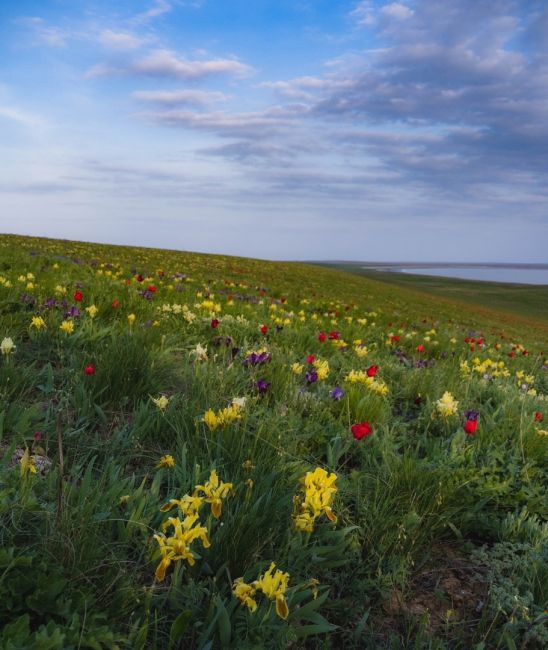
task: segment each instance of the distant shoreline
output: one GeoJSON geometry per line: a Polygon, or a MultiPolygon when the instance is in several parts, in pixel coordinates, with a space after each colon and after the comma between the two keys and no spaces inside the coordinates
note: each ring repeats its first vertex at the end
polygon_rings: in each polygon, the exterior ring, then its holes
{"type": "Polygon", "coordinates": [[[548,263],[481,263],[431,262],[407,262],[401,261],[397,262],[339,261],[330,261],[314,261],[308,263],[316,263],[324,265],[348,265],[377,270],[414,269],[429,269],[433,268],[464,269],[484,268],[501,269],[513,269],[548,270],[548,263]]]}

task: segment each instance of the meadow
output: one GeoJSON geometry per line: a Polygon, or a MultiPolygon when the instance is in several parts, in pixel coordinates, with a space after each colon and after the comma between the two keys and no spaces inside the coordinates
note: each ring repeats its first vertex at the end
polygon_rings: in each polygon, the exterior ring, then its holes
{"type": "Polygon", "coordinates": [[[0,244],[0,650],[46,649],[381,648],[547,648],[548,563],[547,486],[548,407],[548,327],[542,313],[502,311],[500,305],[473,306],[447,292],[433,293],[319,266],[2,235],[0,244]]]}

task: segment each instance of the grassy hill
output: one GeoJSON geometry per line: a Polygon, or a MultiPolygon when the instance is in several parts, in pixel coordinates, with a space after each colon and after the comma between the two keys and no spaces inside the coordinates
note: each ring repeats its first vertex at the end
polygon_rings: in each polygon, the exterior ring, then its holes
{"type": "Polygon", "coordinates": [[[538,297],[524,295],[517,314],[496,294],[474,307],[471,283],[412,284],[309,265],[3,235],[0,246],[0,648],[436,648],[545,647],[548,573],[546,474],[548,365],[544,357],[548,332],[538,297]]]}

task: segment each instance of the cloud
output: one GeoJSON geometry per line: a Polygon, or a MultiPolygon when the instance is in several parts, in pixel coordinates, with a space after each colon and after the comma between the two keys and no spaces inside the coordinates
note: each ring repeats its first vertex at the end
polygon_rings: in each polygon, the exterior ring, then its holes
{"type": "Polygon", "coordinates": [[[187,90],[181,90],[136,91],[132,93],[133,98],[139,101],[159,105],[170,106],[191,105],[203,107],[216,103],[227,101],[230,98],[225,94],[221,92],[200,90],[195,89],[187,90]]]}
{"type": "Polygon", "coordinates": [[[298,112],[292,112],[291,108],[273,107],[264,111],[234,113],[229,111],[197,112],[182,110],[170,110],[141,113],[141,117],[166,126],[194,129],[231,137],[235,135],[240,137],[245,136],[253,138],[264,138],[279,132],[280,127],[288,126],[292,124],[298,112]]]}
{"type": "Polygon", "coordinates": [[[15,106],[5,105],[0,105],[0,119],[4,118],[28,128],[35,128],[45,126],[45,121],[43,117],[34,113],[28,111],[15,106]]]}
{"type": "Polygon", "coordinates": [[[382,7],[381,12],[385,15],[389,17],[394,18],[398,20],[404,20],[410,18],[415,12],[407,6],[398,2],[394,2],[389,4],[382,7]]]}
{"type": "Polygon", "coordinates": [[[116,31],[108,29],[100,31],[98,38],[100,44],[104,47],[109,49],[125,51],[126,50],[133,50],[141,47],[146,40],[130,32],[116,31]]]}
{"type": "Polygon", "coordinates": [[[67,45],[70,35],[67,31],[58,27],[50,26],[46,25],[44,20],[40,17],[32,16],[34,17],[21,17],[15,22],[30,29],[36,43],[45,45],[50,47],[63,48],[67,45]]]}
{"type": "Polygon", "coordinates": [[[105,76],[125,75],[192,80],[198,80],[213,76],[226,75],[240,77],[249,76],[254,71],[251,67],[234,59],[227,59],[191,60],[178,57],[174,52],[164,49],[156,49],[147,56],[122,65],[106,63],[96,65],[89,69],[86,75],[89,78],[105,76]]]}
{"type": "Polygon", "coordinates": [[[356,20],[358,25],[366,27],[373,26],[376,21],[376,15],[373,0],[361,0],[350,14],[351,17],[356,20]]]}
{"type": "Polygon", "coordinates": [[[134,16],[130,21],[134,24],[145,24],[155,19],[172,11],[172,4],[166,0],[155,0],[149,9],[134,16]]]}

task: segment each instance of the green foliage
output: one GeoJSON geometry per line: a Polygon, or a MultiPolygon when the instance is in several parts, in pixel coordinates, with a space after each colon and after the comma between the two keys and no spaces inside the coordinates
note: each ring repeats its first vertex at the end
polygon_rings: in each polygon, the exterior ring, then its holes
{"type": "Polygon", "coordinates": [[[11,336],[16,348],[0,357],[0,650],[31,648],[200,648],[432,648],[544,647],[545,635],[547,526],[546,493],[548,363],[539,353],[547,342],[543,328],[478,317],[456,305],[335,271],[302,265],[1,236],[0,249],[0,340],[11,336]],[[453,619],[409,607],[422,567],[435,560],[432,574],[445,570],[443,548],[450,548],[484,588],[476,603],[451,602],[438,580],[439,601],[456,612],[453,619]],[[177,557],[156,578],[170,516],[188,522],[177,503],[185,494],[204,497],[193,525],[204,526],[210,546],[200,537],[190,543],[193,563],[177,557]],[[311,530],[297,529],[295,518],[303,509],[303,477],[317,467],[336,474],[336,492],[316,505],[311,530]],[[289,578],[283,591],[288,618],[274,596],[254,589],[272,564],[289,578]],[[204,490],[214,471],[227,488],[218,511],[204,490]],[[377,385],[349,382],[349,372],[378,366],[377,385]],[[236,597],[233,586],[240,577],[249,587],[258,609],[236,597]],[[444,417],[437,404],[446,390],[458,401],[454,414],[444,417]],[[466,411],[479,412],[477,432],[467,435],[464,429],[466,411]],[[204,414],[228,409],[235,416],[212,426],[204,414]],[[369,421],[373,432],[361,440],[353,438],[351,427],[369,421]],[[72,333],[59,329],[64,319],[75,325],[72,333]],[[325,360],[329,367],[325,376],[313,376],[325,360]],[[256,360],[264,347],[269,357],[256,360]]]}

